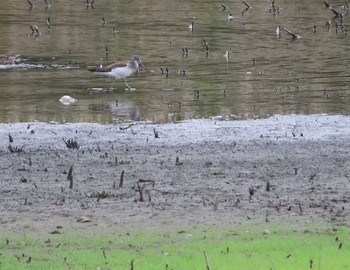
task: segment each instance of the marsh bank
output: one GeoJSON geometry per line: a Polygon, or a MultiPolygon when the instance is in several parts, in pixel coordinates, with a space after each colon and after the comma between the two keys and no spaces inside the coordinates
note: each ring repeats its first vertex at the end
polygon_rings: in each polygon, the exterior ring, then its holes
{"type": "Polygon", "coordinates": [[[346,115],[315,115],[309,116],[292,115],[288,116],[274,116],[266,119],[226,121],[220,118],[207,120],[190,120],[175,124],[135,123],[131,125],[107,125],[83,123],[73,124],[45,123],[36,122],[28,123],[0,124],[0,184],[0,221],[3,232],[48,232],[58,225],[69,224],[73,227],[96,230],[105,230],[109,228],[150,228],[160,226],[174,226],[178,228],[203,224],[227,227],[253,220],[260,222],[272,221],[284,224],[307,224],[320,221],[338,225],[349,225],[350,195],[348,191],[350,176],[350,118],[346,115]],[[77,142],[78,149],[68,148],[66,142],[77,142]],[[119,183],[123,172],[123,183],[119,183]]]}

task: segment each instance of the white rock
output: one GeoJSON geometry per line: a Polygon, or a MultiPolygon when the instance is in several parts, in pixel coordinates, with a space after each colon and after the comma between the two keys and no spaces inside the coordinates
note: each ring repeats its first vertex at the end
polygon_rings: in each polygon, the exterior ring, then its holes
{"type": "Polygon", "coordinates": [[[63,96],[58,100],[64,105],[70,105],[78,101],[76,100],[78,99],[75,99],[67,95],[63,96]]]}

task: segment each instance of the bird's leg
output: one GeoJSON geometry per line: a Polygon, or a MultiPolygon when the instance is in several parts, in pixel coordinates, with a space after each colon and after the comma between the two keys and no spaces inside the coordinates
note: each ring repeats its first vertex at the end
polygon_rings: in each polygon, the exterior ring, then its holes
{"type": "Polygon", "coordinates": [[[111,90],[115,89],[113,88],[115,81],[116,80],[112,80],[112,82],[110,88],[111,90]]]}
{"type": "Polygon", "coordinates": [[[129,86],[127,82],[126,77],[124,77],[125,83],[127,87],[127,89],[131,91],[136,89],[137,88],[133,88],[129,86]]]}

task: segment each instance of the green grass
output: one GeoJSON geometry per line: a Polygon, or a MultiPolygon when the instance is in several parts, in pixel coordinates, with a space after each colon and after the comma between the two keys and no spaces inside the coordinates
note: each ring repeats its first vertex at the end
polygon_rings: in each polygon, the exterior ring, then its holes
{"type": "Polygon", "coordinates": [[[36,237],[28,235],[17,236],[5,235],[0,236],[0,270],[11,269],[43,269],[47,270],[56,269],[131,269],[130,262],[134,259],[134,270],[154,270],[161,269],[188,270],[207,270],[203,250],[208,255],[210,270],[240,269],[238,270],[251,269],[281,270],[286,269],[310,269],[310,260],[314,261],[312,269],[350,269],[350,242],[349,229],[345,228],[319,233],[314,233],[310,230],[302,232],[278,227],[271,229],[269,234],[264,234],[258,229],[242,227],[236,230],[221,230],[217,231],[196,229],[185,231],[144,231],[130,234],[90,235],[82,231],[76,232],[65,232],[61,234],[49,235],[50,241],[45,241],[49,238],[36,237]],[[341,242],[343,247],[338,249],[341,242]]]}

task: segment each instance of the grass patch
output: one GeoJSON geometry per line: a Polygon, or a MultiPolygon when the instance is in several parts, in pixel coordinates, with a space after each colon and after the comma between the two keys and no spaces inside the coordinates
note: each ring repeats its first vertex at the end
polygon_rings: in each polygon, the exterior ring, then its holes
{"type": "Polygon", "coordinates": [[[43,269],[47,270],[62,269],[131,269],[131,261],[134,260],[134,270],[175,270],[180,269],[203,270],[207,269],[203,251],[207,254],[211,270],[240,269],[270,269],[274,270],[287,269],[345,269],[350,269],[349,253],[350,249],[349,229],[345,228],[321,233],[312,233],[311,230],[302,232],[278,228],[270,229],[270,233],[264,234],[260,230],[241,227],[236,230],[202,230],[198,229],[174,232],[144,231],[134,233],[103,235],[89,235],[81,231],[77,233],[73,231],[48,236],[51,238],[41,239],[30,235],[20,236],[0,235],[0,270],[9,269],[13,270],[22,269],[43,269]]]}

